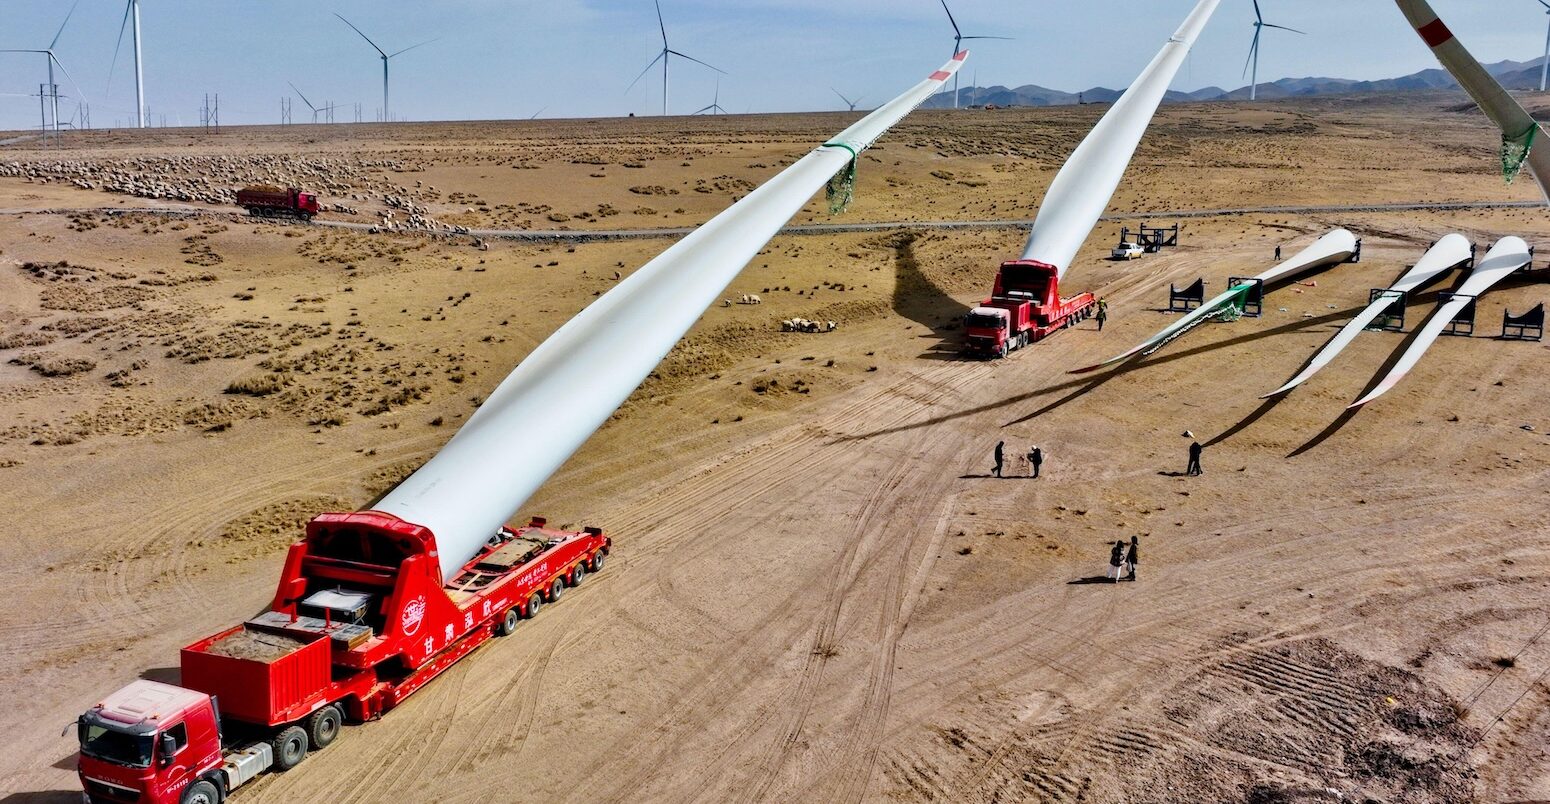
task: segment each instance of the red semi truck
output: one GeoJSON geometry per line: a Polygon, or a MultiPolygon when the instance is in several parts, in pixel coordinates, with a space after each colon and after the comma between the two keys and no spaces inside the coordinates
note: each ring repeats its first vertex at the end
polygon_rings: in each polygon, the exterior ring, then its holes
{"type": "Polygon", "coordinates": [[[257,186],[241,189],[236,196],[237,204],[246,208],[251,215],[266,217],[294,217],[307,221],[320,212],[321,207],[316,195],[303,192],[294,188],[287,189],[257,186]]]}
{"type": "Polygon", "coordinates": [[[181,687],[147,680],[133,682],[86,711],[78,720],[80,777],[89,803],[136,802],[143,804],[214,804],[265,770],[286,771],[336,739],[345,720],[364,721],[380,716],[490,638],[509,634],[589,573],[602,569],[612,541],[595,527],[578,532],[549,531],[540,517],[521,529],[502,528],[450,582],[443,582],[434,535],[427,529],[385,513],[367,512],[319,515],[308,524],[305,539],[292,546],[268,612],[188,646],[181,652],[181,687]]]}
{"type": "Polygon", "coordinates": [[[1059,273],[1056,267],[1032,259],[1004,262],[998,273],[992,296],[965,316],[966,350],[971,355],[990,358],[1005,357],[1009,352],[1040,340],[1056,330],[1071,326],[1091,316],[1095,309],[1096,299],[1092,293],[1084,292],[1065,300],[1059,296],[1059,273]]]}

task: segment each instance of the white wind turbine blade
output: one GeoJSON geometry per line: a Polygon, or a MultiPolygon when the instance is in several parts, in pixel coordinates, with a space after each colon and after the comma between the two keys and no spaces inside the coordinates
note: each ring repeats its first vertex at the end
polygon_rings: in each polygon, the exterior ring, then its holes
{"type": "Polygon", "coordinates": [[[375,509],[428,528],[435,534],[443,578],[451,578],[629,396],[746,265],[833,176],[937,90],[957,71],[968,54],[961,52],[938,71],[810,153],[655,258],[565,324],[515,368],[440,452],[376,503],[375,509]]]}
{"type": "Polygon", "coordinates": [[[312,112],[316,112],[317,108],[311,103],[298,87],[291,82],[287,82],[288,84],[304,102],[312,112]]]}
{"type": "Polygon", "coordinates": [[[439,37],[402,49],[391,54],[387,54],[386,57],[390,59],[402,54],[435,42],[440,41],[442,37],[439,37]]]}
{"type": "Polygon", "coordinates": [[[1062,278],[1079,250],[1106,209],[1158,107],[1195,40],[1219,4],[1219,0],[1201,0],[1180,28],[1068,159],[1046,193],[1021,259],[1034,260],[1054,266],[1062,278]]]}
{"type": "Polygon", "coordinates": [[[1472,301],[1507,276],[1530,263],[1532,259],[1527,243],[1519,237],[1509,236],[1499,240],[1472,271],[1455,296],[1437,308],[1421,328],[1404,353],[1382,381],[1370,392],[1348,407],[1355,408],[1365,405],[1391,390],[1419,361],[1456,315],[1472,301]]]}
{"type": "Polygon", "coordinates": [[[75,89],[82,101],[86,101],[87,99],[84,92],[66,69],[61,61],[50,51],[49,57],[55,65],[75,89]]]}
{"type": "Polygon", "coordinates": [[[696,58],[687,55],[675,50],[670,49],[665,52],[688,60],[699,64],[713,70],[718,73],[725,75],[728,74],[727,72],[696,58]]]}
{"type": "Polygon", "coordinates": [[[1471,256],[1471,243],[1462,235],[1454,233],[1441,238],[1413,267],[1339,331],[1315,356],[1301,372],[1281,387],[1259,398],[1268,398],[1289,392],[1309,379],[1329,363],[1375,320],[1408,293],[1427,284],[1439,276],[1467,262],[1471,256]]]}
{"type": "MultiPolygon", "coordinates": [[[[1292,257],[1261,273],[1254,278],[1264,285],[1318,268],[1342,263],[1350,259],[1357,249],[1357,241],[1354,234],[1344,229],[1337,229],[1327,234],[1292,257]]],[[[1240,284],[1231,287],[1150,338],[1122,353],[1100,363],[1068,372],[1075,374],[1089,372],[1127,360],[1139,354],[1154,351],[1211,317],[1221,314],[1228,305],[1236,303],[1254,285],[1240,284]]]]}
{"type": "Polygon", "coordinates": [[[355,25],[338,13],[334,15],[345,23],[378,52],[383,59],[390,58],[389,54],[384,51],[355,25]]]}
{"type": "Polygon", "coordinates": [[[53,39],[49,45],[49,50],[52,51],[57,45],[68,23],[79,4],[79,0],[75,0],[53,39]]]}
{"type": "Polygon", "coordinates": [[[664,50],[658,54],[656,58],[651,61],[647,66],[629,85],[625,91],[627,93],[643,78],[648,74],[655,65],[667,56],[668,51],[664,50]]]}
{"type": "Polygon", "coordinates": [[[117,58],[121,47],[123,36],[128,24],[132,7],[132,1],[126,3],[124,16],[121,22],[121,27],[116,41],[114,54],[110,66],[110,70],[107,81],[105,92],[111,92],[111,81],[116,68],[117,58]]]}
{"type": "Polygon", "coordinates": [[[1520,144],[1528,148],[1526,160],[1548,203],[1550,203],[1550,148],[1534,147],[1537,139],[1545,135],[1544,129],[1513,99],[1496,79],[1492,77],[1457,39],[1425,0],[1395,0],[1404,15],[1436,57],[1470,95],[1480,108],[1503,133],[1504,147],[1520,144]]]}

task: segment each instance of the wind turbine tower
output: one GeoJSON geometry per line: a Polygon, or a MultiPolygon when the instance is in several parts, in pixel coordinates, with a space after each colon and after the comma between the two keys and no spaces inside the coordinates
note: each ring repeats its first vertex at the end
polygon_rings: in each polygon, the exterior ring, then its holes
{"type": "Polygon", "coordinates": [[[383,122],[391,122],[389,107],[389,60],[409,51],[439,40],[436,39],[428,40],[390,54],[381,48],[355,25],[337,13],[335,15],[359,35],[378,52],[382,61],[383,75],[383,101],[382,114],[383,122]]]}
{"type": "MultiPolygon", "coordinates": [[[[115,47],[113,64],[115,68],[125,29],[130,27],[134,54],[134,60],[136,95],[136,127],[141,128],[147,127],[147,112],[143,74],[142,51],[142,37],[139,0],[126,0],[125,13],[115,47]]],[[[110,69],[109,80],[110,85],[112,74],[110,69]]]]}
{"type": "MultiPolygon", "coordinates": [[[[947,15],[955,33],[954,55],[963,51],[962,42],[968,40],[986,39],[991,40],[1005,40],[1010,41],[1012,37],[992,36],[963,36],[961,31],[945,0],[939,0],[947,15]]],[[[959,108],[959,76],[955,72],[953,93],[954,101],[954,109],[959,108]]]]}
{"type": "Polygon", "coordinates": [[[135,70],[137,108],[139,127],[146,127],[142,50],[142,38],[140,8],[140,0],[129,0],[129,6],[132,12],[133,20],[133,39],[135,70]]]}
{"type": "Polygon", "coordinates": [[[858,96],[858,98],[854,100],[850,99],[836,89],[832,88],[830,89],[848,105],[849,111],[854,112],[862,99],[862,96],[858,96]]]}
{"type": "Polygon", "coordinates": [[[1258,0],[1252,0],[1256,18],[1254,25],[1255,31],[1252,41],[1248,65],[1246,65],[1246,69],[1252,68],[1252,76],[1250,86],[1250,101],[1257,100],[1257,83],[1258,61],[1261,35],[1264,28],[1271,28],[1284,30],[1299,34],[1305,34],[1305,32],[1284,26],[1266,23],[1264,22],[1258,0]]]}
{"type": "Polygon", "coordinates": [[[705,62],[672,49],[669,44],[659,0],[654,0],[663,44],[663,48],[626,90],[628,92],[661,60],[663,68],[663,117],[668,115],[669,75],[669,62],[671,56],[676,56],[705,66],[725,76],[726,72],[705,62]]]}

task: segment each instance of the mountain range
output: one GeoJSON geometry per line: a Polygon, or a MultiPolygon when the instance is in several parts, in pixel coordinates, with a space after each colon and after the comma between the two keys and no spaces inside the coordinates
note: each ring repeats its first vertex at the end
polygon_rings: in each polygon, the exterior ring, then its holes
{"type": "MultiPolygon", "coordinates": [[[[1265,100],[1298,97],[1368,93],[1457,89],[1459,84],[1444,69],[1432,68],[1396,78],[1368,81],[1323,77],[1288,78],[1258,85],[1258,98],[1265,100]]],[[[1123,91],[1097,86],[1080,92],[1067,92],[1030,84],[1014,88],[1002,86],[962,88],[961,106],[1050,106],[1083,103],[1110,103],[1118,99],[1123,91]]],[[[1485,66],[1509,90],[1538,90],[1543,58],[1537,58],[1527,62],[1503,61],[1485,66]]],[[[1169,103],[1248,100],[1249,86],[1228,90],[1213,86],[1189,92],[1169,91],[1164,100],[1169,103]]],[[[949,91],[935,95],[924,104],[924,108],[953,108],[953,93],[949,91]]]]}

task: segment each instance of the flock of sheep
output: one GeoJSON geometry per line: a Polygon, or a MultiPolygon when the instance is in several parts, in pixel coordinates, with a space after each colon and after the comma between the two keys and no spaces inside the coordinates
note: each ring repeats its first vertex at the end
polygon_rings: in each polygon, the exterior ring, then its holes
{"type": "MultiPolygon", "coordinates": [[[[821,333],[834,331],[839,327],[836,321],[813,321],[799,317],[781,321],[781,331],[786,332],[821,333]]],[[[760,295],[750,294],[742,294],[736,303],[746,305],[758,305],[764,303],[760,295]]],[[[731,298],[723,299],[722,307],[730,307],[735,303],[731,298]]]]}
{"type": "MultiPolygon", "coordinates": [[[[302,188],[319,195],[381,205],[376,226],[383,230],[437,231],[467,234],[468,228],[444,223],[430,217],[428,207],[416,201],[411,188],[370,177],[372,172],[402,172],[418,168],[396,160],[362,160],[343,158],[307,158],[261,155],[194,155],[101,160],[79,159],[46,159],[0,163],[0,177],[19,177],[35,183],[66,183],[84,190],[96,190],[145,198],[218,205],[235,205],[236,187],[259,185],[302,188]],[[401,221],[398,212],[408,213],[401,221]]],[[[337,202],[328,206],[331,211],[348,215],[361,215],[360,208],[337,202]]],[[[436,193],[434,188],[417,181],[414,188],[436,193]]]]}

